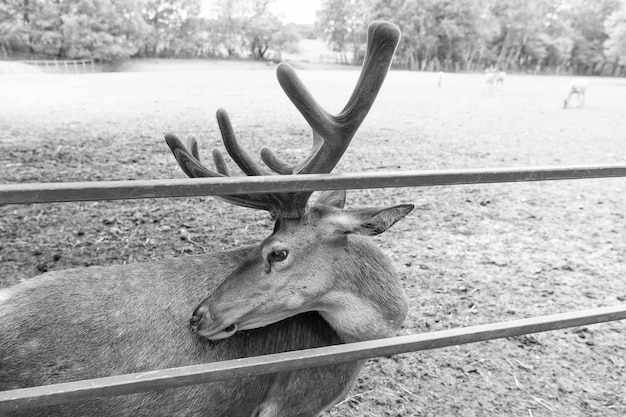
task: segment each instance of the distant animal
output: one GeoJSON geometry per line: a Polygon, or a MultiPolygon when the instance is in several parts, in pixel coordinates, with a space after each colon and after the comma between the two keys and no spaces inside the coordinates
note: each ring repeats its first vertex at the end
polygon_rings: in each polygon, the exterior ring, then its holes
{"type": "Polygon", "coordinates": [[[490,67],[485,70],[485,75],[484,80],[487,87],[487,89],[489,93],[493,93],[495,89],[495,81],[496,79],[494,70],[490,67]]]}
{"type": "Polygon", "coordinates": [[[495,85],[496,89],[503,86],[506,76],[506,75],[505,71],[499,70],[494,74],[495,81],[495,85]]]}
{"type": "MultiPolygon", "coordinates": [[[[366,237],[383,233],[412,210],[412,204],[382,208],[344,209],[345,191],[323,192],[314,204],[309,205],[310,190],[290,193],[242,194],[219,196],[234,205],[269,211],[275,220],[274,232],[261,243],[227,251],[139,264],[82,268],[48,273],[0,292],[0,390],[6,390],[217,361],[392,336],[401,325],[407,312],[407,301],[390,259],[366,237]]],[[[355,362],[138,394],[15,411],[0,408],[1,416],[184,416],[245,417],[316,416],[346,395],[364,362],[355,362]]],[[[371,107],[385,77],[400,36],[397,26],[384,22],[373,22],[368,28],[368,47],[362,73],[351,97],[340,115],[331,115],[319,106],[290,67],[283,63],[276,68],[280,85],[313,129],[313,148],[310,155],[294,167],[265,147],[260,154],[268,169],[257,162],[238,144],[228,116],[223,109],[216,113],[227,153],[246,175],[330,173],[340,159],[371,107]]],[[[174,134],[165,137],[181,168],[189,177],[215,177],[230,176],[221,151],[213,150],[216,172],[201,164],[196,140],[191,137],[186,147],[174,134]]]]}
{"type": "Polygon", "coordinates": [[[503,86],[506,76],[505,72],[490,65],[485,71],[485,82],[489,93],[493,93],[501,87],[503,86]]]}
{"type": "Polygon", "coordinates": [[[442,81],[444,76],[444,72],[443,71],[439,71],[438,74],[438,87],[441,87],[442,85],[442,81]]]}
{"type": "Polygon", "coordinates": [[[585,96],[587,87],[589,83],[587,78],[579,78],[574,80],[570,83],[569,90],[567,97],[564,99],[563,108],[566,109],[569,105],[573,97],[576,96],[577,100],[577,107],[583,107],[585,102],[585,96]]]}

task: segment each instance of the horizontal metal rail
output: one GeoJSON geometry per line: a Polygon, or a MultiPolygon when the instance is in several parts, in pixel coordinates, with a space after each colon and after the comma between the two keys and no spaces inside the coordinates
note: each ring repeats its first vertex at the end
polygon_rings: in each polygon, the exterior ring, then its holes
{"type": "MultiPolygon", "coordinates": [[[[388,355],[439,348],[527,334],[626,319],[626,305],[610,307],[428,333],[256,357],[169,369],[0,392],[0,411],[10,411],[163,389],[331,364],[388,355]]],[[[449,185],[626,177],[626,165],[576,166],[389,172],[285,176],[185,179],[22,184],[0,185],[0,204],[17,204],[128,199],[181,197],[276,192],[310,191],[332,189],[352,189],[449,185]]]]}
{"type": "Polygon", "coordinates": [[[563,180],[620,177],[626,177],[626,165],[613,165],[597,166],[552,166],[528,168],[506,168],[412,171],[377,172],[340,174],[276,175],[271,176],[149,180],[111,181],[62,183],[25,183],[0,185],[0,204],[20,204],[83,201],[89,201],[202,196],[277,192],[275,193],[320,190],[434,186],[469,184],[563,180]]]}
{"type": "Polygon", "coordinates": [[[615,306],[522,319],[455,329],[319,348],[246,358],[139,373],[0,392],[0,412],[4,412],[71,402],[179,387],[183,386],[285,371],[340,363],[375,357],[440,348],[535,333],[626,319],[626,304],[615,306]]]}

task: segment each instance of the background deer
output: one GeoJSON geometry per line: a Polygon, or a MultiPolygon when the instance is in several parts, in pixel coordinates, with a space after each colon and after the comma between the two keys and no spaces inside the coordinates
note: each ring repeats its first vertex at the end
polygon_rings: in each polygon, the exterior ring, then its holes
{"type": "Polygon", "coordinates": [[[573,96],[576,96],[577,100],[577,107],[583,107],[585,100],[585,95],[588,84],[588,78],[580,78],[576,79],[570,83],[569,90],[568,94],[564,101],[563,108],[566,109],[573,96]]]}
{"type": "Polygon", "coordinates": [[[495,73],[495,85],[496,89],[503,86],[506,78],[506,72],[500,69],[497,69],[495,73]]]}
{"type": "MultiPolygon", "coordinates": [[[[141,264],[85,268],[52,272],[0,292],[0,391],[10,389],[165,368],[391,336],[403,322],[407,308],[405,296],[389,259],[365,237],[381,234],[411,211],[411,204],[379,209],[345,210],[345,192],[324,192],[313,206],[307,205],[312,192],[300,192],[220,196],[225,200],[240,206],[266,210],[276,219],[274,233],[259,244],[221,252],[141,264]]],[[[349,389],[363,363],[349,363],[175,389],[7,413],[2,415],[57,416],[156,416],[160,415],[261,416],[315,416],[338,401],[349,389]]],[[[276,74],[283,89],[313,129],[313,148],[310,155],[295,167],[287,164],[267,148],[261,151],[261,157],[269,169],[280,174],[329,173],[337,164],[372,105],[386,75],[399,38],[399,29],[390,23],[374,22],[368,28],[368,48],[361,75],[345,109],[335,117],[318,105],[290,67],[280,64],[276,74]]],[[[183,171],[190,177],[223,176],[230,175],[221,152],[213,150],[216,172],[201,164],[196,141],[191,137],[187,149],[173,133],[165,137],[183,171]]],[[[225,148],[246,175],[267,175],[272,172],[258,163],[238,144],[226,111],[218,110],[217,117],[225,148]]]]}
{"type": "Polygon", "coordinates": [[[493,94],[495,90],[496,90],[503,86],[506,77],[506,73],[500,69],[493,66],[489,66],[485,71],[485,82],[489,93],[493,94]]]}

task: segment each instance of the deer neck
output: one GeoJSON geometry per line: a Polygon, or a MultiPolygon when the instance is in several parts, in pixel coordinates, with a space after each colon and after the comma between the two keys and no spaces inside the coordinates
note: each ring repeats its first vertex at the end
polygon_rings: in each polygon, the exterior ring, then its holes
{"type": "Polygon", "coordinates": [[[336,279],[334,288],[324,295],[317,310],[345,343],[393,336],[405,319],[408,307],[405,295],[391,262],[378,249],[363,238],[351,236],[345,252],[346,256],[341,258],[332,265],[336,279]]]}

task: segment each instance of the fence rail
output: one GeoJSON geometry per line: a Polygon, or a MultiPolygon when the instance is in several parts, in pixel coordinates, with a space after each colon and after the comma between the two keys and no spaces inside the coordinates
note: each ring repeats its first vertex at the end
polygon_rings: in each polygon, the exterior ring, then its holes
{"type": "MultiPolygon", "coordinates": [[[[24,409],[164,389],[228,379],[320,366],[381,356],[446,347],[495,339],[626,319],[626,304],[615,306],[427,333],[233,360],[132,374],[0,392],[0,412],[24,409]]],[[[344,174],[189,179],[171,180],[113,181],[84,183],[15,184],[0,185],[0,204],[19,204],[122,199],[181,197],[245,193],[288,192],[309,190],[378,188],[559,180],[622,177],[626,177],[626,165],[584,166],[480,169],[344,174]]]]}
{"type": "Polygon", "coordinates": [[[525,168],[505,168],[362,173],[346,174],[321,174],[244,177],[200,178],[193,179],[143,180],[64,183],[37,183],[0,185],[0,204],[15,204],[155,198],[242,194],[277,192],[314,191],[318,190],[437,186],[452,185],[583,179],[615,177],[626,177],[626,165],[606,165],[604,166],[561,166],[525,168]]]}
{"type": "Polygon", "coordinates": [[[0,411],[12,411],[51,405],[165,389],[217,381],[333,364],[396,354],[434,349],[541,332],[626,319],[626,304],[609,307],[529,318],[517,320],[404,336],[267,355],[139,373],[0,392],[0,411]]]}
{"type": "Polygon", "coordinates": [[[78,60],[27,60],[19,61],[20,63],[36,67],[36,68],[41,69],[47,72],[68,73],[73,73],[77,74],[86,73],[92,73],[96,71],[96,66],[93,60],[85,59],[80,59],[78,60]]]}

